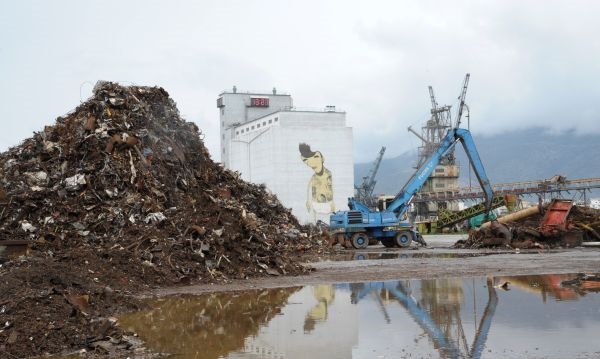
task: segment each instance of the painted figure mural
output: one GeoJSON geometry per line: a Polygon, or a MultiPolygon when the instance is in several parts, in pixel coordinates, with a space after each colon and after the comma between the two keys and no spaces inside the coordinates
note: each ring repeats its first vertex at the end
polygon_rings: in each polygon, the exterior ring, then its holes
{"type": "Polygon", "coordinates": [[[300,143],[299,148],[301,159],[304,163],[314,171],[314,173],[308,183],[307,188],[307,195],[306,206],[310,220],[314,223],[318,220],[328,223],[330,213],[335,211],[335,204],[333,198],[333,193],[332,176],[331,171],[324,167],[324,157],[320,151],[312,151],[309,145],[305,143],[300,143]]]}

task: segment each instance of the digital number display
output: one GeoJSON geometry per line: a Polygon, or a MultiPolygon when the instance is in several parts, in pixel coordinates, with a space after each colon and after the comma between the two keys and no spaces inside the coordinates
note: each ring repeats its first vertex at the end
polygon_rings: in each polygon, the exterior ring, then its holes
{"type": "Polygon", "coordinates": [[[269,98],[251,98],[251,107],[269,107],[269,98]]]}

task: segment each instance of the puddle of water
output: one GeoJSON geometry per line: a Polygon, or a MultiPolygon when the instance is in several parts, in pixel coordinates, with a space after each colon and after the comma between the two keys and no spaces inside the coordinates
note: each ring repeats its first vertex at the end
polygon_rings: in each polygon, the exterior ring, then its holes
{"type": "Polygon", "coordinates": [[[599,357],[600,349],[597,334],[600,330],[600,288],[584,284],[590,282],[573,274],[461,279],[410,280],[326,285],[164,298],[151,300],[152,310],[125,315],[118,320],[124,329],[136,332],[155,351],[176,354],[175,358],[228,358],[232,359],[285,358],[489,358],[538,358],[599,357]],[[560,285],[564,280],[573,285],[560,285]]]}

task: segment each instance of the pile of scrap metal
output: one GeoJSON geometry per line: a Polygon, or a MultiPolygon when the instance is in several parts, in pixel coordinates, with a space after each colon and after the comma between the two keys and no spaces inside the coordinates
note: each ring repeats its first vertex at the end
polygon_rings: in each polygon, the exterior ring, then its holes
{"type": "Polygon", "coordinates": [[[95,86],[93,96],[73,111],[15,147],[0,155],[0,244],[6,239],[31,241],[34,252],[53,256],[62,251],[88,249],[107,260],[120,253],[126,252],[131,258],[128,265],[139,270],[150,268],[169,282],[198,279],[239,278],[264,274],[300,273],[306,270],[296,260],[298,251],[318,245],[298,223],[294,216],[265,187],[244,182],[238,175],[212,161],[196,125],[181,118],[174,102],[163,88],[119,85],[107,82],[100,82],[95,86]]]}
{"type": "Polygon", "coordinates": [[[574,247],[582,245],[582,242],[600,241],[600,210],[579,206],[575,206],[571,200],[555,199],[545,206],[534,206],[500,217],[495,221],[485,223],[478,228],[470,230],[468,240],[460,240],[453,247],[458,248],[505,247],[518,248],[539,248],[562,247],[574,247]]]}

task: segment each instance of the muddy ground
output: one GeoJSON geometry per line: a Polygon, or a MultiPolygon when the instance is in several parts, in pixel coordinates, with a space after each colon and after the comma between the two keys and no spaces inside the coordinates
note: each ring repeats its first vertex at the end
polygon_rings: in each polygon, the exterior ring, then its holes
{"type": "MultiPolygon", "coordinates": [[[[0,350],[0,358],[23,358],[35,355],[82,352],[87,357],[151,357],[144,345],[135,336],[120,329],[113,316],[126,312],[145,309],[143,297],[182,294],[193,294],[263,288],[289,287],[327,283],[355,282],[426,278],[542,274],[577,273],[597,273],[600,268],[600,248],[576,248],[543,250],[487,249],[455,249],[449,248],[464,235],[426,236],[429,247],[414,247],[410,249],[386,248],[380,245],[370,247],[365,250],[348,250],[340,248],[331,254],[314,254],[304,257],[309,274],[294,276],[280,276],[258,277],[208,284],[165,286],[158,285],[153,287],[139,285],[133,273],[111,272],[108,265],[96,283],[89,283],[90,273],[81,273],[81,268],[86,268],[85,258],[91,257],[83,253],[66,259],[46,268],[47,275],[41,277],[35,273],[19,272],[19,276],[8,279],[15,284],[43,279],[43,283],[30,283],[31,292],[22,297],[25,302],[18,306],[20,313],[13,313],[12,320],[25,320],[33,316],[30,308],[37,308],[33,313],[35,320],[27,320],[30,336],[25,336],[22,329],[14,330],[20,324],[11,322],[4,328],[5,334],[18,332],[18,335],[8,335],[0,348],[19,348],[11,353],[0,350]],[[83,286],[91,288],[84,297],[78,289],[83,286]],[[59,273],[69,268],[73,275],[66,277],[59,273]],[[36,343],[41,342],[47,345],[41,353],[36,343]],[[52,317],[45,318],[48,311],[53,311],[52,317]],[[56,320],[56,314],[61,314],[60,320],[56,320]],[[52,307],[38,311],[46,305],[52,307]],[[58,301],[55,297],[65,298],[58,301]]],[[[0,301],[0,311],[8,306],[0,301]]],[[[101,263],[90,263],[97,269],[101,263]]],[[[15,287],[6,282],[3,287],[15,287]]]]}
{"type": "Polygon", "coordinates": [[[342,250],[329,257],[311,258],[312,262],[305,265],[315,269],[311,274],[289,277],[258,278],[242,281],[235,281],[228,284],[198,285],[175,288],[163,288],[147,292],[145,296],[181,294],[185,293],[192,294],[260,288],[271,288],[297,286],[326,283],[356,282],[405,279],[422,279],[446,277],[455,277],[542,274],[579,273],[600,272],[600,248],[580,248],[541,250],[491,249],[477,250],[452,249],[448,248],[465,235],[434,235],[424,237],[429,244],[428,248],[419,247],[409,250],[394,248],[388,248],[378,245],[360,251],[342,250]]]}

